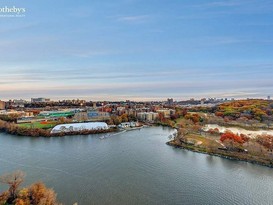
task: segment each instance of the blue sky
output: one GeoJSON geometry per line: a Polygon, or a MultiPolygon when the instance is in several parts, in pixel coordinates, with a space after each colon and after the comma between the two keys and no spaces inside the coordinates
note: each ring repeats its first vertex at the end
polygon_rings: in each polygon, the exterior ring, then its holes
{"type": "Polygon", "coordinates": [[[121,0],[97,0],[87,1],[57,0],[0,0],[0,7],[13,6],[26,8],[25,17],[15,18],[0,17],[0,99],[6,99],[38,97],[49,97],[53,99],[82,98],[89,100],[160,100],[169,97],[179,100],[191,98],[214,97],[233,97],[238,98],[255,97],[264,98],[268,95],[273,95],[273,1],[269,0],[121,0]]]}

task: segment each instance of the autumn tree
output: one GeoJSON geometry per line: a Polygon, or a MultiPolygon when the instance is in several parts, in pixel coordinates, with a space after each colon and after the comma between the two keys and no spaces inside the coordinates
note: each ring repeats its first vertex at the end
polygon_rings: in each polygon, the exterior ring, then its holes
{"type": "Polygon", "coordinates": [[[232,140],[233,141],[241,144],[245,142],[244,141],[241,136],[235,134],[231,132],[225,132],[225,133],[221,135],[220,141],[224,142],[224,141],[228,140],[232,140]]]}
{"type": "Polygon", "coordinates": [[[238,135],[228,131],[221,135],[220,139],[221,143],[222,141],[226,146],[227,147],[232,150],[234,149],[238,150],[242,150],[242,147],[243,143],[247,142],[250,139],[245,135],[238,135]]]}
{"type": "Polygon", "coordinates": [[[114,124],[115,125],[119,125],[122,121],[121,117],[119,116],[111,116],[111,120],[114,124]]]}
{"type": "Polygon", "coordinates": [[[122,122],[128,122],[128,115],[124,113],[124,115],[123,113],[120,117],[122,122]]]}
{"type": "Polygon", "coordinates": [[[1,183],[5,184],[9,186],[8,192],[7,203],[11,205],[16,198],[18,193],[18,189],[20,185],[21,185],[24,180],[25,174],[21,171],[15,171],[15,172],[10,174],[6,174],[0,177],[0,183],[1,183]]]}
{"type": "Polygon", "coordinates": [[[258,135],[256,141],[257,139],[257,142],[269,150],[271,150],[272,152],[273,148],[273,136],[269,135],[258,135]]]}
{"type": "Polygon", "coordinates": [[[7,201],[9,197],[9,193],[10,192],[6,191],[0,194],[0,204],[3,205],[1,204],[6,204],[7,201]]]}
{"type": "Polygon", "coordinates": [[[202,121],[202,120],[201,116],[195,113],[193,114],[188,113],[185,117],[187,119],[189,119],[195,124],[202,121]]]}
{"type": "Polygon", "coordinates": [[[42,182],[39,182],[32,184],[28,189],[30,201],[31,201],[31,204],[36,205],[41,205],[39,204],[46,205],[54,205],[58,204],[56,201],[56,196],[55,192],[51,189],[48,189],[42,182]]]}
{"type": "Polygon", "coordinates": [[[190,130],[186,128],[180,128],[178,131],[178,133],[176,139],[177,140],[181,143],[181,142],[185,142],[186,141],[186,137],[189,133],[190,135],[190,130]]]}
{"type": "Polygon", "coordinates": [[[8,190],[0,194],[0,204],[19,205],[57,205],[59,204],[56,199],[56,195],[54,191],[52,189],[48,189],[42,182],[37,182],[26,188],[19,190],[19,187],[22,183],[24,179],[24,173],[20,171],[16,171],[16,172],[10,174],[6,174],[0,177],[0,182],[9,186],[8,190]]]}

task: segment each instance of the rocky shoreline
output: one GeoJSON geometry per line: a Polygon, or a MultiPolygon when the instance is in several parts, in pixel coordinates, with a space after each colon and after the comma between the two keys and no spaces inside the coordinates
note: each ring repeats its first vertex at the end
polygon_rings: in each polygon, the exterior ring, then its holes
{"type": "MultiPolygon", "coordinates": [[[[251,156],[247,156],[247,155],[244,156],[245,158],[237,156],[232,155],[231,157],[232,153],[225,153],[218,151],[220,152],[209,152],[205,150],[203,149],[205,148],[200,148],[196,146],[188,145],[184,143],[185,144],[177,145],[173,140],[166,143],[166,144],[175,148],[183,149],[194,152],[202,154],[207,154],[207,155],[219,157],[231,160],[233,160],[245,162],[262,166],[267,166],[265,167],[273,168],[273,162],[270,162],[266,163],[258,160],[250,159],[251,156]]],[[[260,160],[262,160],[261,158],[260,160]]]]}

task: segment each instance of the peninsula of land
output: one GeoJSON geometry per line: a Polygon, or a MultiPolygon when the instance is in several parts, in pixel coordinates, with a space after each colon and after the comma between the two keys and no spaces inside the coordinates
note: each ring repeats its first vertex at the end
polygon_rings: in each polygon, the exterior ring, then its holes
{"type": "Polygon", "coordinates": [[[160,125],[174,128],[178,131],[175,136],[170,136],[171,140],[167,144],[197,152],[220,156],[233,159],[242,160],[272,167],[273,163],[273,101],[258,99],[238,100],[198,101],[174,102],[171,98],[164,102],[87,102],[79,100],[75,101],[53,102],[43,98],[41,103],[34,101],[30,103],[25,102],[23,104],[6,104],[5,110],[0,111],[0,131],[15,135],[38,137],[52,137],[70,135],[84,135],[113,132],[120,130],[132,130],[137,129],[145,125],[160,125]]]}

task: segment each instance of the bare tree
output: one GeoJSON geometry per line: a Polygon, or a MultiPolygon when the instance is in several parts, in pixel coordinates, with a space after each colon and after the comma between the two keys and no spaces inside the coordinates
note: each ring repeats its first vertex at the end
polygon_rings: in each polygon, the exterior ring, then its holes
{"type": "Polygon", "coordinates": [[[6,202],[11,203],[16,199],[18,193],[18,189],[20,185],[21,185],[24,180],[25,174],[21,171],[18,170],[10,174],[6,174],[0,177],[0,183],[1,183],[5,184],[9,186],[8,193],[9,194],[8,201],[6,202]]]}

